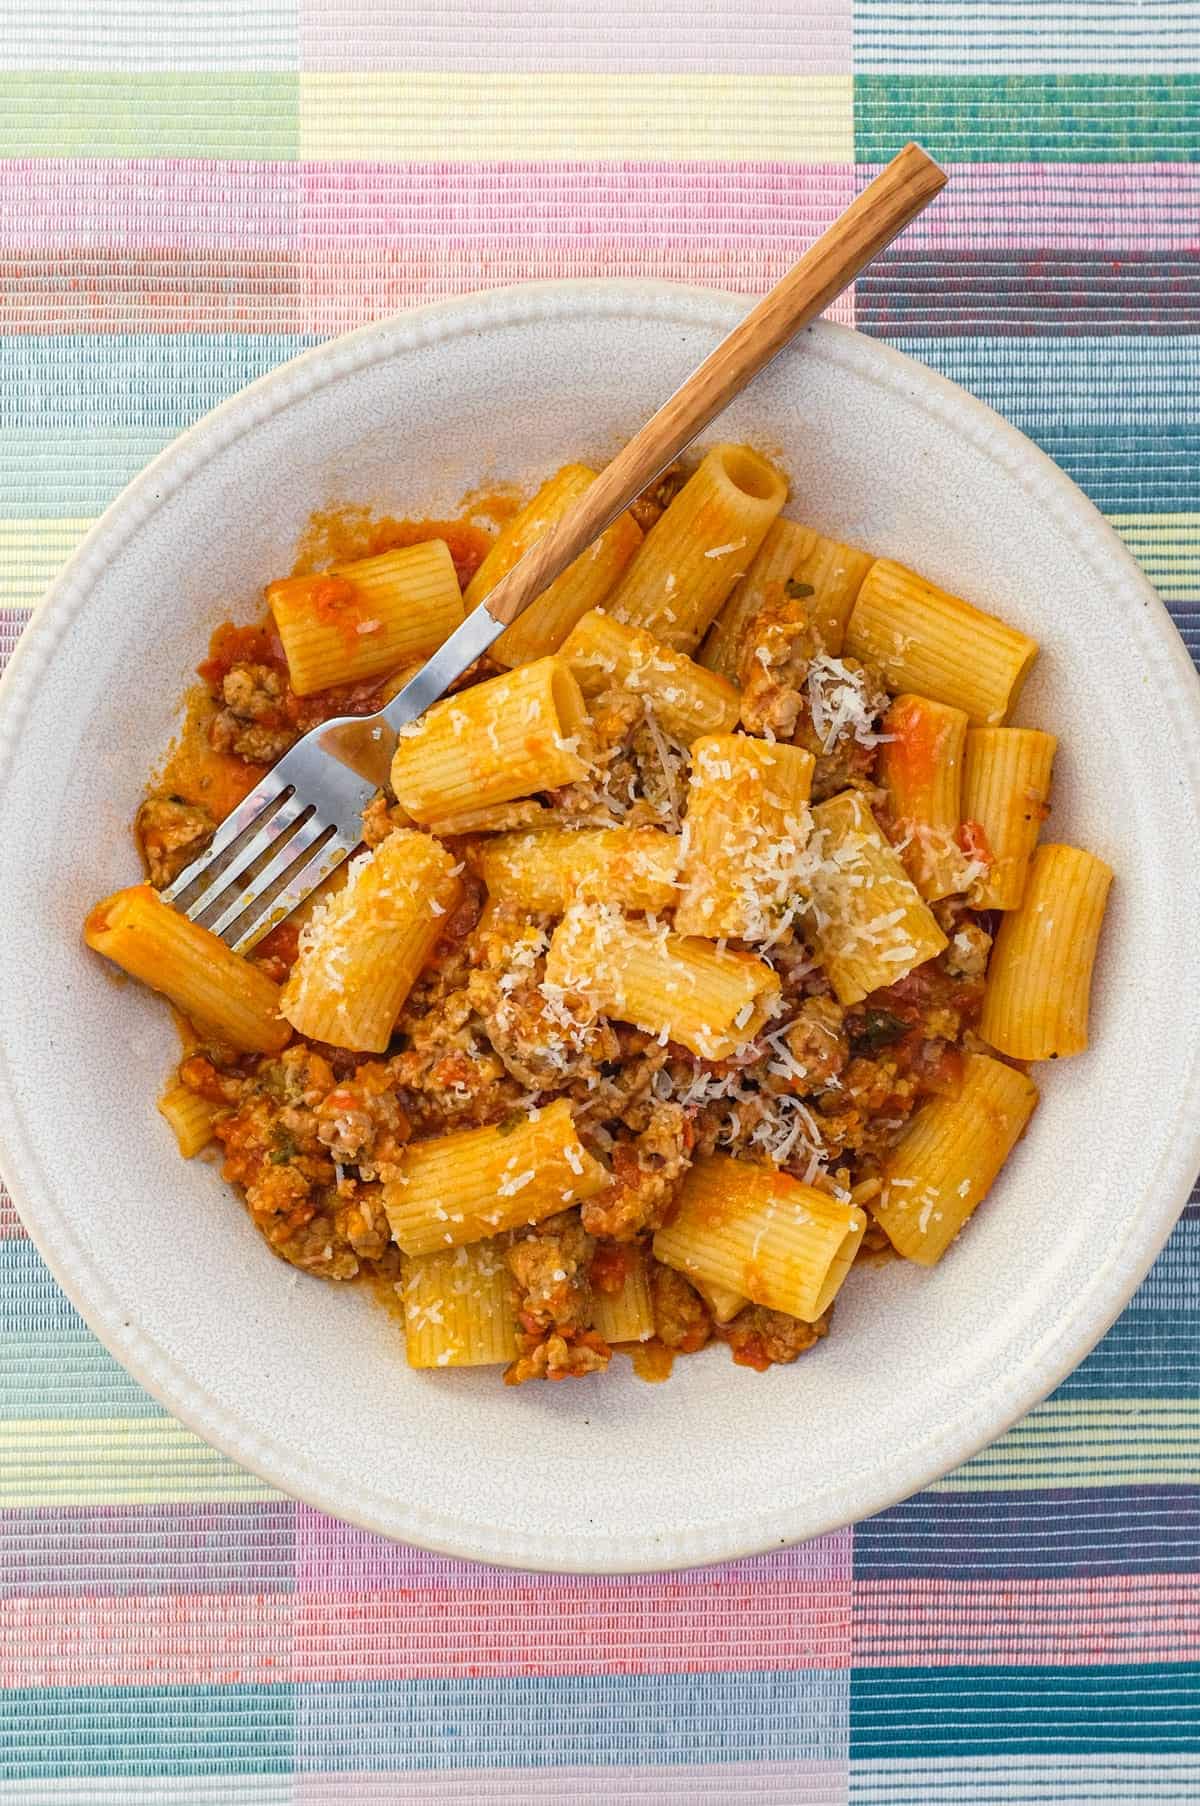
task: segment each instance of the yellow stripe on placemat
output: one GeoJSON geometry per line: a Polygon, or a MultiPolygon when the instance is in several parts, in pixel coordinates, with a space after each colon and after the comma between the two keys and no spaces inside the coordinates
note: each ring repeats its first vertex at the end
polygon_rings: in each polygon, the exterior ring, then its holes
{"type": "Polygon", "coordinates": [[[300,155],[305,159],[366,159],[397,162],[586,158],[703,160],[782,159],[809,162],[853,163],[853,81],[849,75],[790,76],[689,74],[518,74],[406,71],[389,73],[303,73],[300,77],[300,155]]]}
{"type": "Polygon", "coordinates": [[[31,608],[39,599],[92,524],[92,519],[85,517],[0,520],[0,609],[31,608]]]}
{"type": "Polygon", "coordinates": [[[242,1469],[168,1416],[121,1419],[18,1419],[0,1422],[0,1508],[136,1503],[255,1501],[280,1497],[276,1490],[242,1469]]]}
{"type": "Polygon", "coordinates": [[[940,1491],[980,1491],[1087,1486],[1192,1483],[1200,1466],[1200,1399],[1075,1399],[1047,1400],[1002,1437],[930,1489],[940,1491]]]}
{"type": "Polygon", "coordinates": [[[1120,514],[1107,517],[1162,596],[1169,600],[1200,597],[1200,513],[1181,512],[1158,514],[1120,514]]]}

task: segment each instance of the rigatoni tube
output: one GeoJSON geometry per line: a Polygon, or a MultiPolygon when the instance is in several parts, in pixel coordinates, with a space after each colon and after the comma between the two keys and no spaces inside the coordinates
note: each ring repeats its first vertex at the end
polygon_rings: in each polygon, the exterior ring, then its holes
{"type": "Polygon", "coordinates": [[[740,708],[740,693],[726,678],[705,670],[684,654],[673,650],[644,630],[620,621],[598,608],[582,617],[560,648],[587,699],[618,688],[645,698],[663,730],[686,746],[703,733],[730,732],[737,724],[740,708]]]}
{"type": "Polygon", "coordinates": [[[230,1112],[230,1106],[201,1096],[175,1078],[168,1086],[158,1101],[158,1109],[171,1128],[183,1158],[191,1159],[212,1142],[215,1124],[230,1112]]]}
{"type": "Polygon", "coordinates": [[[925,901],[934,901],[963,890],[969,880],[968,861],[956,838],[962,821],[963,754],[969,719],[963,710],[912,693],[895,697],[882,724],[879,773],[905,866],[925,901]]]}
{"type": "Polygon", "coordinates": [[[404,663],[430,655],[464,619],[464,606],[452,557],[445,541],[433,540],[330,569],[317,575],[284,579],[267,585],[266,596],[286,654],[292,690],[303,695],[389,673],[404,663]]]}
{"type": "Polygon", "coordinates": [[[786,499],[787,484],[778,469],[745,445],[724,444],[713,447],[646,537],[607,606],[616,618],[641,626],[668,645],[687,653],[697,646],[731,590],[746,569],[786,499]]]}
{"type": "Polygon", "coordinates": [[[497,1238],[405,1259],[398,1288],[404,1311],[408,1365],[416,1369],[505,1364],[516,1356],[518,1344],[516,1288],[507,1267],[503,1240],[497,1238]]]}
{"type": "Polygon", "coordinates": [[[744,735],[703,736],[694,743],[684,831],[686,850],[680,875],[681,892],[675,914],[675,930],[681,934],[763,941],[777,938],[798,901],[797,876],[810,825],[807,805],[816,760],[806,750],[782,743],[770,743],[744,735]]]}
{"type": "Polygon", "coordinates": [[[434,705],[420,719],[401,730],[391,769],[392,788],[401,807],[418,822],[429,822],[467,808],[478,809],[570,783],[587,775],[589,723],[584,699],[570,669],[561,658],[551,656],[463,690],[434,705]]]}
{"type": "Polygon", "coordinates": [[[395,1241],[406,1255],[419,1255],[480,1240],[524,1224],[532,1224],[595,1194],[609,1183],[609,1173],[585,1150],[576,1132],[569,1103],[564,1098],[517,1120],[409,1144],[384,1179],[383,1201],[395,1241]]]}
{"type": "Polygon", "coordinates": [[[971,728],[966,737],[962,806],[963,820],[979,825],[992,864],[971,886],[970,900],[976,908],[1010,911],[1018,907],[1024,893],[1029,863],[1047,812],[1057,737],[1034,728],[971,728]]]}
{"type": "Polygon", "coordinates": [[[676,879],[680,853],[680,840],[658,828],[657,827],[572,830],[552,829],[501,834],[485,842],[479,855],[480,872],[490,896],[519,905],[529,911],[561,914],[572,901],[615,903],[627,909],[658,912],[673,905],[678,893],[676,879]]]}
{"type": "Polygon", "coordinates": [[[411,830],[398,830],[353,865],[350,880],[324,903],[301,933],[299,955],[282,993],[281,1012],[304,1036],[346,1049],[381,1052],[387,1049],[397,1015],[440,934],[444,920],[460,899],[461,887],[451,855],[433,837],[411,830]]]}
{"type": "Polygon", "coordinates": [[[962,1086],[955,1095],[935,1097],[920,1108],[885,1161],[881,1195],[871,1211],[899,1253],[920,1265],[935,1265],[989,1189],[1031,1116],[1039,1095],[1026,1073],[984,1055],[968,1053],[964,1056],[962,1086]]]}
{"type": "Polygon", "coordinates": [[[891,560],[878,559],[864,578],[848,622],[844,641],[846,653],[877,664],[892,691],[911,691],[964,710],[974,725],[1001,725],[1007,720],[1038,651],[1037,641],[891,560]]]}
{"type": "Polygon", "coordinates": [[[655,1232],[654,1257],[692,1279],[700,1288],[717,1287],[812,1323],[829,1308],[855,1257],[867,1224],[863,1211],[783,1173],[723,1156],[699,1158],[684,1178],[675,1215],[668,1226],[655,1232]]]}
{"type": "Polygon", "coordinates": [[[805,916],[807,931],[840,1003],[853,1005],[874,990],[894,983],[947,946],[947,939],[909,877],[895,849],[886,841],[860,793],[847,790],[812,809],[814,851],[805,916]]]}
{"type": "Polygon", "coordinates": [[[1113,871],[1089,852],[1065,845],[1046,844],[1034,853],[1021,906],[1003,917],[992,953],[979,1028],[983,1040],[1012,1059],[1037,1060],[1073,1055],[1087,1048],[1091,978],[1113,871]]]}
{"type": "Polygon", "coordinates": [[[84,933],[85,943],[151,988],[166,996],[186,1017],[209,1028],[235,1047],[248,1052],[279,1052],[291,1037],[291,1030],[280,1014],[280,989],[260,969],[230,950],[223,940],[162,902],[148,883],[121,890],[95,906],[87,918],[84,933]]]}
{"type": "Polygon", "coordinates": [[[780,979],[765,962],[751,954],[719,949],[705,941],[673,934],[664,925],[628,920],[610,906],[574,905],[554,933],[547,958],[545,983],[561,995],[577,998],[596,1013],[634,1024],[647,1032],[676,1042],[703,1058],[724,1059],[754,1037],[775,1008],[780,989],[780,979]]]}
{"type": "MultiPolygon", "coordinates": [[[[556,651],[581,616],[605,599],[642,542],[642,532],[628,512],[621,514],[526,610],[496,641],[490,651],[495,661],[511,667],[556,651]]],[[[465,596],[466,608],[473,609],[589,488],[597,473],[582,464],[567,464],[543,484],[531,502],[504,527],[468,586],[465,596]]]]}
{"type": "Polygon", "coordinates": [[[778,605],[791,595],[801,601],[827,652],[836,657],[842,650],[846,622],[873,555],[823,537],[812,528],[782,517],[772,522],[753,560],[709,629],[698,657],[700,664],[735,683],[739,681],[739,664],[749,631],[756,616],[769,605],[778,605]]]}
{"type": "Polygon", "coordinates": [[[596,1288],[593,1293],[593,1327],[610,1344],[646,1341],[654,1335],[655,1328],[653,1307],[645,1258],[640,1250],[632,1250],[633,1257],[625,1269],[620,1290],[613,1294],[596,1288]]]}

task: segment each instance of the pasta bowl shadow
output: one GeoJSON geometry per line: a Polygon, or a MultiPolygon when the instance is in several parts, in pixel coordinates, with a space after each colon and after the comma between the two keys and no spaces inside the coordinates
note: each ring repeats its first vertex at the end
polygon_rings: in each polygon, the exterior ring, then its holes
{"type": "MultiPolygon", "coordinates": [[[[1161,604],[1100,514],[1033,445],[967,394],[892,350],[829,323],[813,327],[717,422],[708,438],[746,439],[782,460],[793,484],[792,511],[826,531],[907,563],[1038,637],[1044,647],[1016,717],[1060,736],[1052,834],[1095,850],[1116,872],[1093,1001],[1091,1050],[1044,1072],[1043,1099],[1027,1135],[970,1228],[936,1269],[869,1265],[850,1274],[828,1340],[796,1365],[756,1376],[717,1348],[680,1363],[669,1385],[643,1385],[624,1360],[586,1384],[506,1391],[493,1371],[447,1376],[408,1370],[394,1321],[364,1294],[300,1277],[272,1257],[210,1164],[182,1164],[153,1104],[172,1056],[173,1030],[157,999],[111,981],[80,941],[87,906],[137,875],[128,825],[206,634],[228,612],[248,618],[266,580],[288,569],[310,512],[341,499],[434,516],[495,477],[528,482],[570,459],[604,460],[740,316],[745,300],[664,283],[536,284],[434,305],[330,343],[279,369],[198,423],[131,484],[89,535],[36,614],[0,692],[0,842],[9,850],[0,945],[0,1163],[28,1231],[85,1322],[161,1406],[216,1449],[209,1485],[226,1497],[279,1488],[369,1529],[459,1556],[546,1570],[619,1571],[683,1566],[765,1550],[844,1525],[929,1484],[1069,1484],[1085,1476],[1064,1418],[1043,1411],[1018,1441],[995,1442],[1077,1364],[1131,1296],[1172,1227],[1200,1161],[1200,1076],[1193,1000],[1199,992],[1200,704],[1195,674],[1161,604]]],[[[130,1482],[172,1488],[166,1469],[130,1482]]]]}

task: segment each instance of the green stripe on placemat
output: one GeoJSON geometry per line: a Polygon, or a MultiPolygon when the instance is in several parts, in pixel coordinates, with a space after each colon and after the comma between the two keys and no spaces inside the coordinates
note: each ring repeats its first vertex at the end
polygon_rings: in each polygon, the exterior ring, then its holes
{"type": "Polygon", "coordinates": [[[299,153],[298,77],[293,73],[92,71],[0,71],[0,157],[217,157],[273,161],[294,159],[299,153]]]}
{"type": "Polygon", "coordinates": [[[859,162],[885,162],[913,137],[943,162],[1163,162],[1200,160],[1200,75],[1079,75],[855,76],[855,148],[859,162]]]}
{"type": "Polygon", "coordinates": [[[92,1419],[25,1419],[0,1423],[0,1508],[35,1505],[58,1506],[269,1499],[280,1496],[275,1491],[166,1415],[142,1418],[92,1419]]]}

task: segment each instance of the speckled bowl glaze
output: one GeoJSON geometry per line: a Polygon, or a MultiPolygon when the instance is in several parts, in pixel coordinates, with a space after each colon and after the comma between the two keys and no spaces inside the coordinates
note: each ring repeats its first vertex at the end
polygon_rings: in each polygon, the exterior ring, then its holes
{"type": "Polygon", "coordinates": [[[557,283],[509,289],[427,308],[318,348],[259,382],[187,432],[110,507],[42,605],[13,662],[0,701],[0,836],[6,875],[0,938],[0,1160],[28,1228],[64,1289],[115,1356],[181,1420],[269,1482],[369,1528],[458,1555],[533,1568],[616,1572],[697,1563],[785,1544],[871,1513],[933,1480],[999,1434],[1066,1375],[1126,1302],[1172,1225],[1200,1159],[1196,1032],[1199,690],[1166,612],[1101,518],[1065,475],[984,406],[897,353],[831,324],[806,332],[718,425],[781,456],[794,482],[794,511],[831,533],[904,560],[1041,638],[1044,649],[1019,714],[1060,734],[1053,833],[1095,849],[1117,871],[1094,999],[1092,1051],[1039,1074],[1045,1093],[1029,1134],[968,1232],[934,1272],[895,1263],[851,1276],[830,1339],[796,1366],[759,1376],[733,1365],[723,1347],[680,1363],[670,1385],[642,1385],[624,1360],[587,1384],[503,1389],[496,1373],[415,1374],[406,1368],[395,1323],[364,1294],[301,1278],[272,1258],[211,1165],[182,1163],[153,1104],[173,1051],[173,1030],[157,1000],[112,978],[83,948],[79,929],[88,904],[137,873],[128,825],[206,634],[225,613],[250,614],[266,579],[286,569],[310,510],[346,498],[412,513],[450,509],[468,487],[497,476],[529,480],[569,458],[605,459],[744,311],[744,300],[657,283],[557,283]]]}

